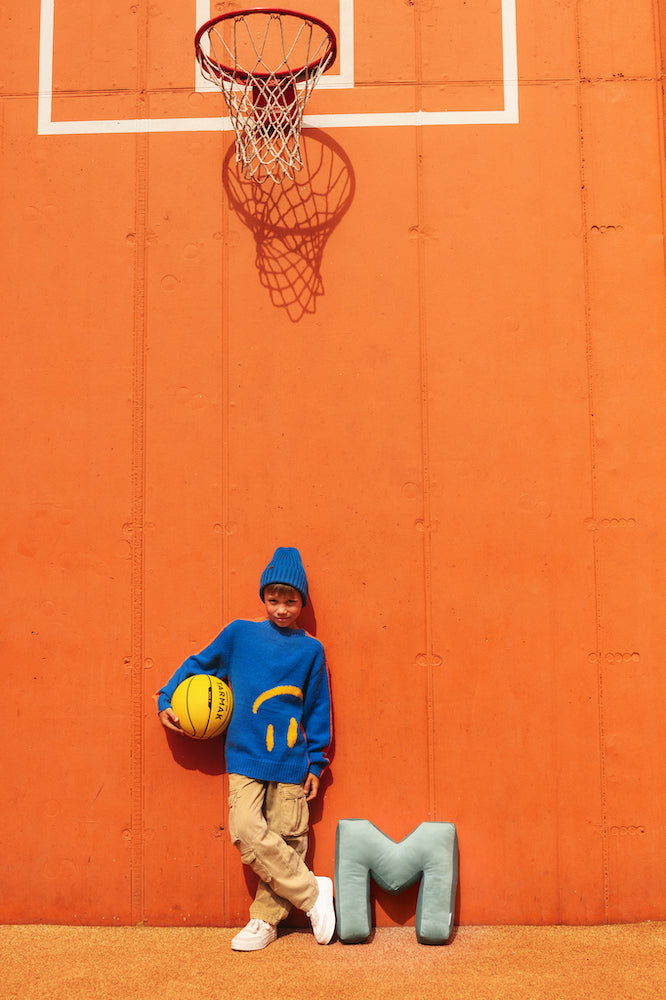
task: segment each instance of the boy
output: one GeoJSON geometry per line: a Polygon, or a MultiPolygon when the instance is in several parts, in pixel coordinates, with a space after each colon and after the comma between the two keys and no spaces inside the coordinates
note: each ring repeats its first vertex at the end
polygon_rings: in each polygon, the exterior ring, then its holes
{"type": "Polygon", "coordinates": [[[294,905],[308,913],[318,944],[329,944],[335,929],[332,880],[314,876],[304,864],[308,841],[308,804],[318,794],[321,774],[328,763],[327,752],[331,738],[329,686],[323,645],[296,625],[308,597],[308,582],[298,549],[280,547],[261,575],[259,592],[268,617],[260,622],[237,620],[228,625],[204,651],[188,658],[159,692],[158,709],[161,722],[167,729],[183,733],[169,701],[179,683],[195,673],[209,673],[228,680],[234,697],[234,709],[226,735],[226,759],[229,776],[229,831],[244,863],[250,865],[260,880],[250,911],[250,922],[231,940],[234,951],[254,951],[265,947],[277,938],[277,926],[294,905]]]}

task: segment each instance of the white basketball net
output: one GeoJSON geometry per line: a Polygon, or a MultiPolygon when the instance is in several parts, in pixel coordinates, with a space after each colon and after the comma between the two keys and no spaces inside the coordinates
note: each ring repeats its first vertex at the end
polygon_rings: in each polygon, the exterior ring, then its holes
{"type": "Polygon", "coordinates": [[[220,88],[225,98],[236,137],[236,157],[245,177],[261,183],[269,178],[279,183],[285,176],[292,178],[302,165],[299,143],[304,108],[320,77],[335,56],[329,35],[323,26],[302,16],[276,11],[248,11],[210,25],[203,33],[201,41],[207,41],[207,52],[198,44],[197,57],[204,76],[220,88]]]}

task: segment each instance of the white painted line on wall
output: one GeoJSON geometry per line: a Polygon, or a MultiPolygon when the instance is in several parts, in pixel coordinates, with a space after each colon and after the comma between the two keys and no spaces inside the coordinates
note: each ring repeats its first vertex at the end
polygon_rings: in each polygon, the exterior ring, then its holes
{"type": "MultiPolygon", "coordinates": [[[[514,124],[519,122],[517,53],[516,0],[502,0],[501,12],[502,20],[503,76],[504,110],[478,111],[421,111],[388,113],[324,114],[304,117],[304,127],[323,128],[394,127],[398,126],[487,125],[514,124]]],[[[55,0],[41,0],[39,58],[38,127],[39,135],[65,135],[228,131],[232,128],[229,117],[209,118],[106,119],[83,121],[52,121],[53,86],[53,60],[55,0]]],[[[341,0],[341,34],[347,39],[341,53],[341,73],[333,79],[332,86],[340,88],[353,86],[353,0],[341,0]]],[[[198,23],[209,19],[209,0],[195,0],[198,23]]]]}

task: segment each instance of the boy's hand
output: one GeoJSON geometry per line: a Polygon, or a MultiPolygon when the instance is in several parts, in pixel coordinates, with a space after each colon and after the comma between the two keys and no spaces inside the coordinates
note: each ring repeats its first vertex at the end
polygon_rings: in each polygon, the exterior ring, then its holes
{"type": "Polygon", "coordinates": [[[178,718],[170,706],[159,713],[159,719],[164,727],[179,734],[184,735],[183,731],[180,726],[178,718]]]}
{"type": "Polygon", "coordinates": [[[304,783],[304,789],[306,796],[306,801],[310,801],[317,797],[320,781],[319,777],[309,772],[304,783]]]}

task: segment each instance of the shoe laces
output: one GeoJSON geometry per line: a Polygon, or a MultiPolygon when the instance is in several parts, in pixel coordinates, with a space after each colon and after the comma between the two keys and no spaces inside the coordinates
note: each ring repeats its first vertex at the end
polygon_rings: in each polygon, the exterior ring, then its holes
{"type": "Polygon", "coordinates": [[[253,932],[258,932],[266,929],[270,929],[271,925],[267,922],[259,918],[252,918],[250,921],[250,930],[253,932]]]}

